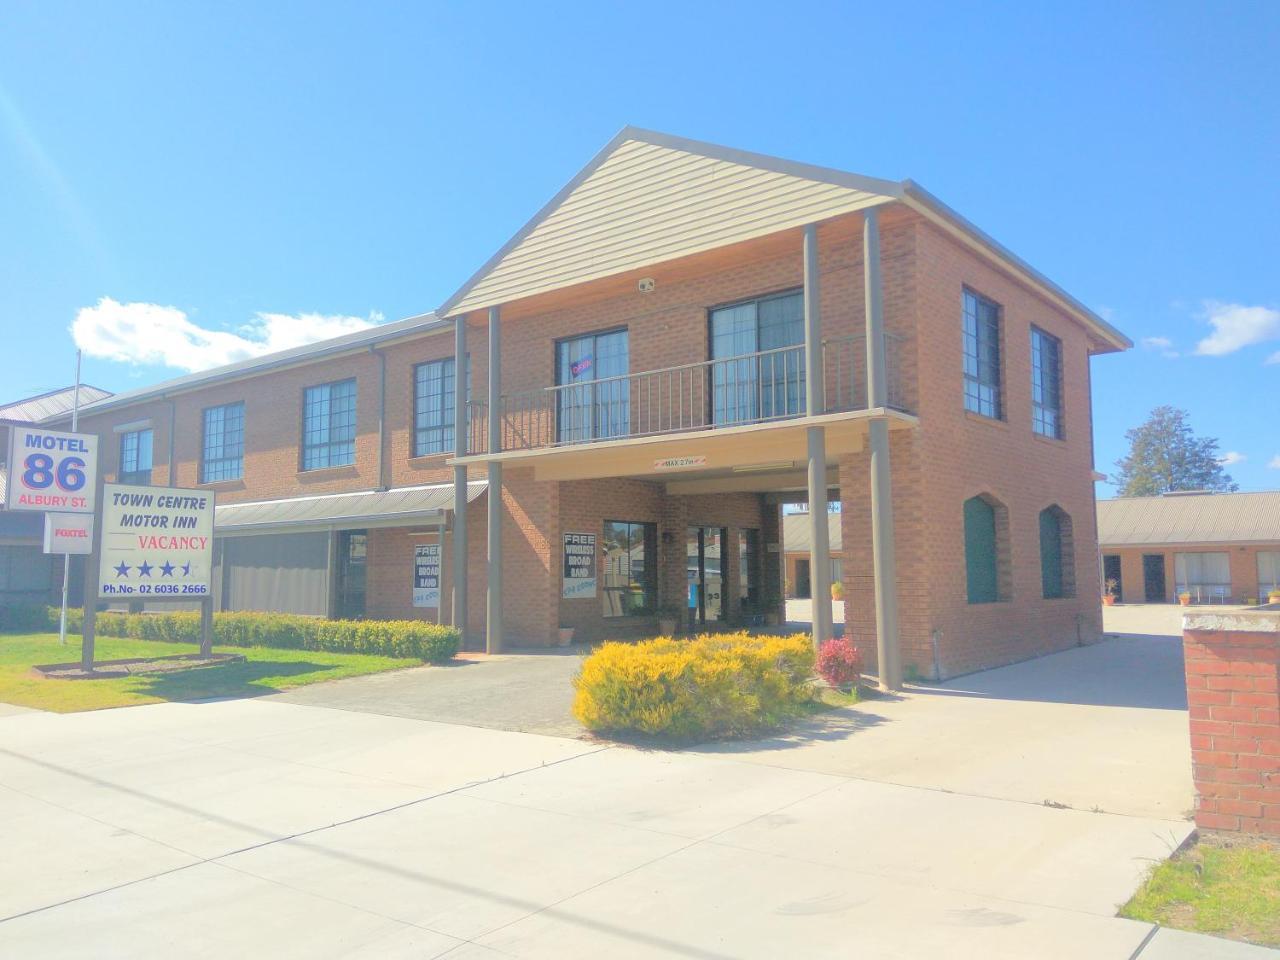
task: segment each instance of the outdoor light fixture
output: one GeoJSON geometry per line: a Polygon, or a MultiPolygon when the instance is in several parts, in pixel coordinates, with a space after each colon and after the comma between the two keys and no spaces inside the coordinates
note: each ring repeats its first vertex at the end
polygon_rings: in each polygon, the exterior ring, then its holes
{"type": "Polygon", "coordinates": [[[732,471],[736,473],[746,473],[765,472],[792,468],[794,465],[794,461],[777,461],[768,463],[732,466],[732,471]]]}
{"type": "Polygon", "coordinates": [[[638,288],[639,292],[647,294],[653,292],[656,286],[656,281],[650,277],[640,278],[638,282],[638,288]]]}

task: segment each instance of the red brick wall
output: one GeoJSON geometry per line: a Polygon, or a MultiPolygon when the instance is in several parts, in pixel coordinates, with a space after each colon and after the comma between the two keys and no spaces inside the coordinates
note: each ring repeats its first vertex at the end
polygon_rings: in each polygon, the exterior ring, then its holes
{"type": "Polygon", "coordinates": [[[1187,616],[1184,631],[1185,666],[1188,695],[1193,775],[1197,791],[1196,822],[1199,828],[1280,836],[1280,612],[1250,611],[1244,614],[1187,616]]]}

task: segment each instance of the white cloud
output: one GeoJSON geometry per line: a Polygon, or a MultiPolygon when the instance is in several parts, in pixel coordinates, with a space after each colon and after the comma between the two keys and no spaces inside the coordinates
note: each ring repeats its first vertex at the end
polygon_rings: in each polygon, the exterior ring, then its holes
{"type": "Polygon", "coordinates": [[[1224,466],[1231,466],[1243,462],[1247,459],[1246,455],[1237,451],[1226,451],[1222,456],[1218,458],[1218,462],[1224,466]]]}
{"type": "Polygon", "coordinates": [[[371,326],[384,319],[377,312],[366,318],[339,315],[259,313],[249,322],[233,330],[210,330],[191,322],[183,309],[149,303],[120,303],[104,296],[95,306],[80,308],[71,327],[74,341],[87,355],[137,365],[159,365],[189,371],[202,370],[354,332],[371,326]]]}
{"type": "Polygon", "coordinates": [[[1169,338],[1162,336],[1155,336],[1151,337],[1145,337],[1140,341],[1142,348],[1150,350],[1159,351],[1163,357],[1174,358],[1180,356],[1179,351],[1173,349],[1173,343],[1169,338]]]}
{"type": "Polygon", "coordinates": [[[1268,464],[1268,468],[1280,470],[1280,454],[1278,454],[1270,460],[1268,464]]]}
{"type": "Polygon", "coordinates": [[[1262,306],[1249,306],[1206,301],[1204,305],[1204,317],[1215,330],[1197,344],[1196,353],[1203,355],[1224,355],[1250,345],[1280,338],[1280,310],[1262,306]]]}

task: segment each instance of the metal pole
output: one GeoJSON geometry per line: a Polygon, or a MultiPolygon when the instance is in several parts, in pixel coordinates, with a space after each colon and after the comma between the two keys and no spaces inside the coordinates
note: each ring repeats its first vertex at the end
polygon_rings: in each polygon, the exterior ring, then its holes
{"type": "MultiPolygon", "coordinates": [[[[69,583],[71,560],[71,554],[67,552],[64,556],[64,565],[61,595],[61,604],[59,637],[61,646],[66,644],[69,583]]],[[[76,371],[73,395],[73,403],[71,429],[73,433],[78,431],[78,413],[80,393],[82,350],[76,349],[76,371]]],[[[92,537],[97,531],[91,531],[92,537]]]]}
{"type": "MultiPolygon", "coordinates": [[[[814,646],[818,648],[833,636],[833,623],[830,579],[831,567],[828,524],[825,430],[823,426],[811,426],[806,429],[808,491],[811,533],[810,566],[811,600],[814,646]]],[[[806,414],[811,417],[822,414],[824,393],[821,332],[818,248],[816,224],[808,224],[803,231],[805,363],[806,367],[806,414]]]]}
{"type": "MultiPolygon", "coordinates": [[[[881,416],[871,420],[869,427],[872,544],[878,668],[880,685],[887,690],[897,690],[902,686],[897,605],[895,542],[892,503],[888,420],[881,416]]],[[[872,409],[885,407],[887,401],[886,356],[883,315],[878,212],[873,208],[864,212],[864,266],[868,407],[872,409]]]]}
{"type": "MultiPolygon", "coordinates": [[[[502,605],[502,541],[501,532],[503,505],[502,463],[490,460],[488,467],[487,522],[486,652],[492,654],[501,652],[504,644],[502,605]]],[[[500,453],[502,448],[501,391],[499,307],[489,307],[488,326],[488,454],[492,457],[500,453]]]]}
{"type": "MultiPolygon", "coordinates": [[[[465,637],[467,629],[468,587],[467,499],[468,491],[468,468],[464,465],[454,465],[453,548],[453,598],[451,606],[452,625],[465,637]]],[[[466,316],[455,317],[454,452],[456,458],[466,456],[469,451],[469,423],[467,412],[466,371],[467,367],[466,316]]]]}

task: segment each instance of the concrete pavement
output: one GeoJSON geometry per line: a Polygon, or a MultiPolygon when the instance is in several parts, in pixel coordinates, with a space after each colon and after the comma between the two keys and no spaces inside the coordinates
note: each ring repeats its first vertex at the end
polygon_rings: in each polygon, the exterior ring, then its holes
{"type": "Polygon", "coordinates": [[[1177,701],[1177,643],[1148,636],[1115,641],[837,712],[797,734],[693,752],[654,752],[500,729],[504,725],[563,721],[564,693],[522,711],[511,699],[527,677],[502,663],[564,674],[573,658],[520,659],[393,675],[418,680],[378,693],[349,681],[326,686],[339,710],[280,698],[142,707],[69,716],[18,710],[0,720],[0,956],[45,957],[521,957],[844,958],[1088,958],[1092,960],[1253,960],[1280,954],[1115,918],[1149,865],[1187,837],[1186,718],[1177,701]],[[495,728],[373,713],[388,704],[396,710],[464,714],[495,728]]]}

